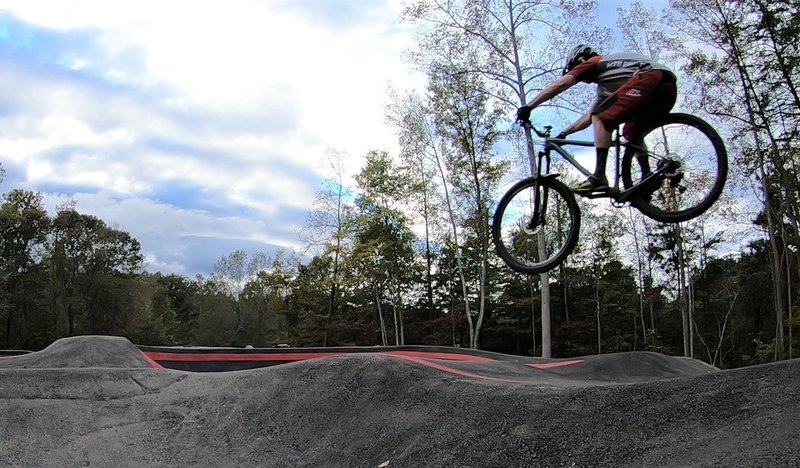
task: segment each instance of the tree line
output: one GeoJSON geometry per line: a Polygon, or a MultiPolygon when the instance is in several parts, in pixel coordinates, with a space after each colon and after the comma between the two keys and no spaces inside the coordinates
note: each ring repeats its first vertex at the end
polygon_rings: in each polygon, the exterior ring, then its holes
{"type": "MultiPolygon", "coordinates": [[[[560,268],[535,278],[513,273],[494,253],[489,230],[494,204],[511,181],[532,172],[536,148],[528,133],[511,125],[508,114],[559,73],[564,50],[579,42],[610,44],[611,31],[594,25],[595,1],[557,2],[498,0],[447,2],[424,0],[407,3],[401,20],[421,26],[417,45],[407,56],[429,79],[423,92],[400,93],[390,89],[386,118],[398,136],[399,154],[377,149],[366,154],[358,174],[346,174],[342,162],[351,156],[334,148],[328,151],[329,170],[301,236],[309,248],[305,255],[282,251],[272,256],[236,251],[220,258],[209,278],[145,272],[139,244],[132,236],[66,204],[51,216],[42,207],[42,194],[18,189],[5,192],[0,210],[0,315],[3,326],[0,347],[38,349],[65,335],[92,333],[123,335],[137,343],[221,346],[316,346],[420,344],[473,347],[508,353],[562,357],[642,349],[696,357],[723,368],[797,356],[797,281],[800,276],[798,206],[797,139],[800,120],[798,27],[800,15],[795,1],[673,0],[665,11],[655,12],[637,1],[619,11],[624,46],[679,67],[684,106],[711,121],[725,138],[735,171],[723,198],[707,215],[677,226],[653,223],[629,208],[613,208],[582,200],[584,219],[579,247],[560,268]]],[[[568,120],[571,112],[583,112],[590,96],[579,91],[553,102],[553,120],[568,120]]]]}

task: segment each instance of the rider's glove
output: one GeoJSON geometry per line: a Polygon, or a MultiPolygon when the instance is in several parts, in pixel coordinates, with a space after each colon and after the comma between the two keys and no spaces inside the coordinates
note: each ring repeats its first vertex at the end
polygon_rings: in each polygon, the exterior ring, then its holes
{"type": "Polygon", "coordinates": [[[525,122],[529,122],[530,116],[532,109],[532,108],[526,105],[526,106],[519,107],[517,111],[517,120],[524,123],[525,122]]]}
{"type": "Polygon", "coordinates": [[[554,138],[559,139],[565,139],[567,135],[565,132],[561,132],[554,138]]]}

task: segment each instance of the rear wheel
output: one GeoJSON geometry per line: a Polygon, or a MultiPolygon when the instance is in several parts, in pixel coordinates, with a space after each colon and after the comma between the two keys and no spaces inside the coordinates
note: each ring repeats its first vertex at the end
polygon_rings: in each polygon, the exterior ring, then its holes
{"type": "Polygon", "coordinates": [[[541,178],[538,182],[534,176],[519,182],[509,189],[501,199],[493,217],[492,233],[497,253],[510,268],[518,272],[529,274],[543,273],[556,267],[571,253],[577,243],[580,226],[580,214],[578,205],[572,192],[562,183],[551,177],[541,178]],[[544,208],[543,213],[536,215],[535,205],[538,199],[544,208]]]}
{"type": "Polygon", "coordinates": [[[641,182],[648,171],[660,173],[643,191],[631,199],[632,205],[645,215],[657,221],[673,223],[689,220],[708,210],[719,197],[722,191],[727,177],[728,165],[726,149],[720,137],[710,125],[697,117],[685,114],[669,114],[661,123],[646,130],[641,140],[627,145],[623,157],[621,171],[625,188],[629,189],[641,182]],[[639,157],[647,153],[647,161],[639,157]]]}

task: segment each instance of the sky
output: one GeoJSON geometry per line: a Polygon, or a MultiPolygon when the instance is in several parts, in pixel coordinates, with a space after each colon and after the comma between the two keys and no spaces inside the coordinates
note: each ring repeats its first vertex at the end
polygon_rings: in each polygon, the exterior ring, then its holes
{"type": "Polygon", "coordinates": [[[347,153],[353,174],[360,165],[360,159],[369,149],[395,149],[397,140],[383,119],[389,85],[401,90],[420,86],[421,78],[400,56],[414,42],[409,26],[398,23],[399,1],[357,0],[238,0],[234,2],[187,0],[125,2],[102,0],[0,0],[0,163],[7,171],[0,192],[21,188],[43,192],[49,213],[66,200],[75,200],[78,212],[94,215],[140,241],[148,270],[186,275],[207,274],[219,258],[238,249],[271,254],[278,248],[301,249],[297,234],[325,175],[323,159],[328,148],[347,153]]]}
{"type": "MultiPolygon", "coordinates": [[[[7,172],[0,193],[16,188],[42,192],[48,213],[55,214],[57,206],[72,200],[79,212],[97,216],[112,227],[128,232],[140,242],[146,270],[190,276],[210,273],[216,261],[236,250],[273,255],[277,249],[300,250],[304,247],[297,234],[326,175],[325,154],[331,149],[348,155],[344,172],[355,175],[369,149],[397,151],[396,137],[384,119],[388,86],[401,91],[424,88],[424,78],[401,58],[414,43],[414,29],[398,21],[402,0],[141,0],[0,0],[0,163],[7,172]]],[[[616,7],[627,0],[599,0],[598,19],[613,27],[616,7]]]]}

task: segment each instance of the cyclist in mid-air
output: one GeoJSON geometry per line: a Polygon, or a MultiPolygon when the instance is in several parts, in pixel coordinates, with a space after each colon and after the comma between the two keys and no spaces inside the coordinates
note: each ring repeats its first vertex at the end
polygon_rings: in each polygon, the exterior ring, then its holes
{"type": "MultiPolygon", "coordinates": [[[[623,135],[629,142],[637,138],[637,133],[667,115],[675,104],[677,93],[675,74],[667,67],[643,55],[631,52],[616,53],[603,56],[594,48],[583,43],[569,51],[561,78],[547,86],[524,106],[518,108],[517,117],[523,121],[528,121],[532,110],[581,81],[598,85],[597,98],[587,113],[579,118],[560,133],[558,139],[593,125],[596,151],[596,166],[594,175],[571,189],[577,192],[588,192],[609,188],[605,174],[606,162],[611,141],[611,131],[624,122],[623,135]]],[[[644,173],[650,172],[646,160],[639,160],[644,173]]]]}

